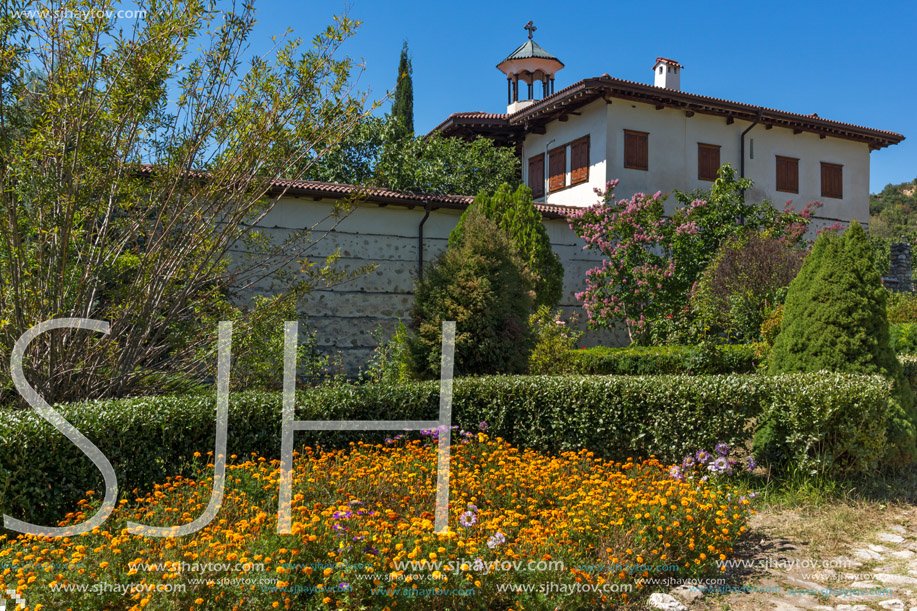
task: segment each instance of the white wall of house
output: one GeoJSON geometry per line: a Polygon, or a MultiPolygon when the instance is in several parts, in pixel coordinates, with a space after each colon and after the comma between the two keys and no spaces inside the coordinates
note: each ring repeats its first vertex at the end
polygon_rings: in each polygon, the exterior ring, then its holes
{"type": "MultiPolygon", "coordinates": [[[[528,134],[523,145],[523,174],[527,182],[528,159],[551,148],[589,134],[591,147],[589,182],[547,194],[547,203],[574,206],[591,206],[596,200],[593,190],[614,179],[620,180],[616,193],[619,198],[629,197],[638,192],[668,193],[675,189],[690,191],[696,188],[708,189],[713,183],[698,179],[698,143],[720,145],[721,163],[730,162],[737,171],[740,167],[740,135],[752,123],[743,121],[727,124],[724,117],[700,114],[688,117],[683,110],[667,108],[657,110],[654,105],[617,99],[610,104],[601,99],[580,109],[581,115],[569,115],[567,122],[551,121],[543,135],[528,134]],[[624,168],[624,129],[648,133],[649,162],[647,171],[624,168]]],[[[751,201],[771,200],[780,210],[789,200],[798,211],[811,201],[820,201],[824,206],[816,212],[813,229],[839,221],[847,223],[854,219],[868,224],[869,166],[869,148],[867,144],[834,137],[821,138],[816,134],[805,132],[795,135],[791,129],[757,125],[746,135],[745,174],[756,183],[746,196],[751,201]],[[777,155],[799,158],[799,194],[776,191],[776,159],[777,155]],[[840,164],[843,168],[843,199],[835,199],[821,196],[821,162],[840,164]]],[[[567,182],[569,185],[569,154],[567,182]]]]}
{"type": "MultiPolygon", "coordinates": [[[[586,135],[590,136],[589,160],[590,164],[588,181],[574,186],[568,186],[562,190],[550,192],[548,201],[552,204],[571,206],[588,206],[598,201],[594,193],[594,188],[603,188],[607,179],[606,151],[607,147],[605,128],[607,121],[605,114],[605,102],[600,100],[576,110],[581,115],[569,115],[567,122],[555,121],[548,125],[546,135],[530,134],[526,136],[522,152],[523,182],[528,185],[528,159],[539,154],[546,154],[545,169],[548,170],[547,152],[562,145],[566,145],[586,135]]],[[[569,147],[567,147],[565,185],[571,185],[570,169],[571,157],[569,147]]],[[[547,192],[547,181],[544,188],[547,192]]]]}
{"type": "MultiPolygon", "coordinates": [[[[376,343],[371,333],[381,325],[386,335],[390,337],[399,318],[407,324],[413,299],[413,287],[417,274],[418,246],[418,227],[424,215],[423,207],[380,206],[373,204],[361,204],[330,233],[331,222],[320,223],[311,236],[315,246],[308,252],[311,258],[325,257],[339,249],[341,256],[336,267],[341,270],[357,270],[371,263],[376,263],[376,270],[331,288],[312,291],[303,305],[309,318],[309,325],[316,329],[319,346],[325,352],[342,354],[347,370],[353,373],[365,366],[376,343]]],[[[553,247],[565,267],[564,290],[561,306],[568,315],[582,310],[574,294],[583,290],[586,270],[599,264],[602,259],[582,249],[583,244],[563,220],[544,220],[553,247]]],[[[279,241],[288,237],[295,228],[311,227],[326,218],[333,208],[334,201],[308,198],[283,198],[260,224],[261,230],[279,241]]],[[[438,209],[432,211],[424,226],[423,254],[426,270],[446,247],[449,234],[459,220],[461,210],[438,209]]],[[[591,346],[600,343],[612,345],[623,340],[606,333],[591,332],[583,338],[582,345],[591,346]]],[[[258,294],[270,295],[277,289],[267,280],[241,295],[246,300],[258,294]]],[[[585,316],[579,320],[585,326],[585,316]]]]}

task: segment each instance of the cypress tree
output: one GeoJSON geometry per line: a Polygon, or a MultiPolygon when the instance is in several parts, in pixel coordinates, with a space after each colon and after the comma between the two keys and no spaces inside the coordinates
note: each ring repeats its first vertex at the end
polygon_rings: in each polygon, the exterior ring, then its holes
{"type": "Polygon", "coordinates": [[[553,308],[559,303],[562,296],[564,270],[558,256],[554,253],[541,214],[535,208],[530,188],[521,184],[514,192],[510,185],[503,183],[494,194],[480,193],[464,213],[450,235],[449,245],[456,244],[464,238],[466,218],[477,210],[495,222],[511,241],[534,277],[535,306],[546,305],[553,308]]]}
{"type": "Polygon", "coordinates": [[[880,374],[893,381],[893,387],[887,431],[888,446],[884,462],[891,464],[903,464],[917,457],[917,420],[914,409],[914,397],[891,345],[886,312],[887,293],[874,266],[866,232],[855,220],[841,237],[828,231],[819,237],[797,276],[789,286],[780,332],[769,355],[768,373],[832,371],[845,373],[880,374]]]}
{"type": "Polygon", "coordinates": [[[408,53],[408,46],[405,40],[401,53],[398,70],[398,79],[393,101],[391,114],[401,120],[407,131],[410,135],[414,133],[413,114],[413,95],[412,72],[412,63],[408,53]]]}
{"type": "Polygon", "coordinates": [[[467,219],[468,233],[458,242],[450,246],[435,262],[416,285],[411,326],[413,332],[408,343],[409,355],[413,371],[424,378],[434,378],[440,374],[441,326],[444,320],[456,321],[455,360],[455,375],[493,374],[498,373],[517,374],[526,371],[531,343],[529,316],[532,310],[531,278],[508,238],[485,216],[475,211],[467,219]]]}

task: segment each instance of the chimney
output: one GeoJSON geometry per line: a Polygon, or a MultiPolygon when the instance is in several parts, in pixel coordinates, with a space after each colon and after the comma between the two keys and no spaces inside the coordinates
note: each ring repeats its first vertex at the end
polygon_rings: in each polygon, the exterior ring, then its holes
{"type": "Polygon", "coordinates": [[[655,78],[655,86],[680,91],[680,72],[684,67],[671,59],[661,57],[657,57],[656,62],[653,67],[655,78]]]}

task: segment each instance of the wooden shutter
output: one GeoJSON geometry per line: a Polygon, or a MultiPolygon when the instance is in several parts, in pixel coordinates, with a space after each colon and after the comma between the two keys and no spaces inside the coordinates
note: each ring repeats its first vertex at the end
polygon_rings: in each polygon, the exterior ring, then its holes
{"type": "Polygon", "coordinates": [[[780,156],[776,156],[776,190],[784,192],[799,193],[798,180],[798,159],[780,156]]]}
{"type": "Polygon", "coordinates": [[[841,199],[843,198],[843,165],[821,162],[821,196],[826,197],[841,199]]]}
{"type": "Polygon", "coordinates": [[[629,130],[624,130],[624,168],[643,170],[648,170],[648,133],[629,130]]]}
{"type": "Polygon", "coordinates": [[[589,172],[589,135],[571,142],[571,185],[588,182],[589,172]]]}
{"type": "Polygon", "coordinates": [[[549,191],[554,191],[562,189],[566,186],[566,146],[562,146],[549,151],[549,191]]]}
{"type": "Polygon", "coordinates": [[[528,185],[532,192],[532,197],[542,197],[544,194],[544,153],[534,156],[529,159],[528,170],[528,185]]]}
{"type": "Polygon", "coordinates": [[[718,171],[720,166],[720,146],[708,144],[698,143],[698,180],[712,181],[716,180],[718,171]]]}

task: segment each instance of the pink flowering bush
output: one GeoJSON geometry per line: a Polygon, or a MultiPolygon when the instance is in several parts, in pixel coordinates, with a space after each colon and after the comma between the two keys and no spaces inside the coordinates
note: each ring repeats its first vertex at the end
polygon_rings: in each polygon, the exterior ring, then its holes
{"type": "Polygon", "coordinates": [[[576,295],[584,304],[591,328],[610,328],[624,322],[632,343],[644,344],[661,341],[658,333],[650,334],[654,324],[669,327],[685,326],[688,301],[695,283],[723,241],[744,231],[771,230],[771,234],[795,244],[804,234],[812,214],[821,204],[814,202],[798,213],[788,204],[781,213],[768,202],[747,205],[742,194],[753,184],[747,179],[736,179],[735,170],[727,164],[720,169],[719,177],[708,192],[697,190],[691,193],[673,192],[678,205],[670,215],[665,212],[665,197],[659,192],[652,195],[638,193],[629,199],[617,200],[613,194],[618,180],[609,182],[604,190],[596,189],[599,200],[595,205],[576,211],[567,218],[571,227],[586,243],[586,249],[599,251],[604,257],[603,264],[586,272],[586,290],[576,295]]]}

